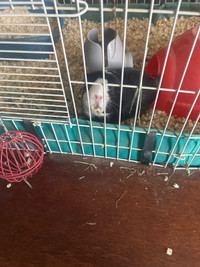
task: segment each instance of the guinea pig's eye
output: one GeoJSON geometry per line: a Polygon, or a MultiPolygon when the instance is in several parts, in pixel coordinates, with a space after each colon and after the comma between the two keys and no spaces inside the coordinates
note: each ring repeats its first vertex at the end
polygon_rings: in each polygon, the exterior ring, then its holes
{"type": "Polygon", "coordinates": [[[97,101],[99,101],[103,99],[103,96],[97,95],[94,96],[97,101]]]}

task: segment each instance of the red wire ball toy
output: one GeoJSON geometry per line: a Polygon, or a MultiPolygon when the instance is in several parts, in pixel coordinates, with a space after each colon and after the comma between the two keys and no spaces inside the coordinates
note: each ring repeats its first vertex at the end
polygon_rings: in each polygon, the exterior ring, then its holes
{"type": "Polygon", "coordinates": [[[33,135],[27,132],[17,131],[8,131],[0,135],[0,178],[4,179],[10,182],[20,182],[27,179],[27,177],[30,177],[38,171],[42,164],[44,156],[44,150],[43,146],[37,138],[33,135]]]}

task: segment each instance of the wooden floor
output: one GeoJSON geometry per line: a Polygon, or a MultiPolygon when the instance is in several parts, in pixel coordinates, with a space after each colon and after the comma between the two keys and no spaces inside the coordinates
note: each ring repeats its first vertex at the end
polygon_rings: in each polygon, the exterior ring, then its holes
{"type": "Polygon", "coordinates": [[[157,174],[165,172],[168,178],[172,170],[150,168],[145,166],[107,160],[55,154],[46,156],[43,166],[37,174],[28,180],[33,188],[29,188],[25,182],[15,183],[8,189],[7,182],[0,180],[0,208],[1,212],[0,227],[0,266],[5,267],[53,266],[64,267],[70,266],[97,267],[133,267],[164,267],[200,267],[200,172],[196,172],[188,177],[185,172],[176,172],[167,182],[164,175],[157,174]],[[166,248],[172,248],[172,255],[166,255],[166,248]],[[90,167],[87,163],[95,164],[90,167]]]}

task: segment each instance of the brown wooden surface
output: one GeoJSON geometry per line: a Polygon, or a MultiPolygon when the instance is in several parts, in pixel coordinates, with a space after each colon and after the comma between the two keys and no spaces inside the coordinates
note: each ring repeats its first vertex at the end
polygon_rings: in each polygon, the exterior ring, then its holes
{"type": "Polygon", "coordinates": [[[82,266],[86,267],[99,266],[112,267],[145,266],[151,267],[170,266],[193,267],[200,266],[200,172],[195,173],[188,177],[185,172],[178,172],[170,178],[169,182],[164,182],[164,176],[157,175],[158,172],[166,172],[170,174],[171,170],[160,169],[114,161],[114,166],[110,167],[111,160],[98,159],[56,154],[45,156],[45,161],[40,172],[28,180],[34,189],[29,188],[25,182],[12,184],[11,188],[6,188],[7,182],[0,180],[0,207],[1,211],[0,230],[0,266],[28,266],[73,266],[82,266]],[[133,176],[128,177],[130,171],[120,170],[119,166],[135,167],[136,171],[133,176]],[[98,169],[84,169],[88,166],[74,161],[93,162],[98,169]],[[173,248],[172,256],[166,255],[166,248],[173,248]],[[174,182],[180,185],[178,189],[173,187],[174,182]],[[145,173],[141,176],[143,169],[145,173]]]}

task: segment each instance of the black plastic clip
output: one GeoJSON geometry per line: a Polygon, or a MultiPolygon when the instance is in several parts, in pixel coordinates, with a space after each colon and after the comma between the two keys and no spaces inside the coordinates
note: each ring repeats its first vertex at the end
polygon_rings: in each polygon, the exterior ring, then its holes
{"type": "Polygon", "coordinates": [[[149,165],[151,159],[152,151],[153,150],[156,138],[156,132],[151,132],[147,135],[146,136],[145,142],[144,144],[143,151],[141,159],[141,163],[147,165],[149,165]]]}

